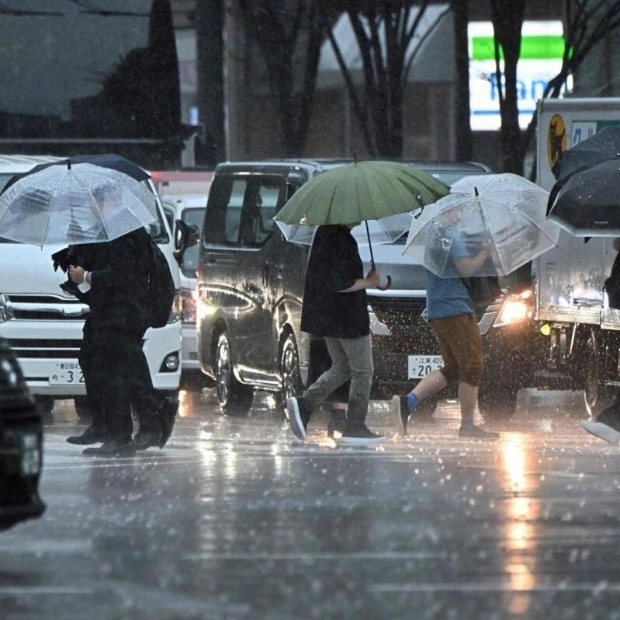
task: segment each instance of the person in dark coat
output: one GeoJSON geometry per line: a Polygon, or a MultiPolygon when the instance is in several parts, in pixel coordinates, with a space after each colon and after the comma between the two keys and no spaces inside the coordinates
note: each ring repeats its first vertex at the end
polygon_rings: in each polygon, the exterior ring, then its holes
{"type": "Polygon", "coordinates": [[[90,311],[86,318],[83,331],[84,335],[78,359],[84,375],[88,402],[93,414],[92,423],[81,436],[67,438],[69,442],[84,445],[102,442],[101,447],[84,449],[84,454],[126,456],[135,453],[136,448],[144,449],[160,443],[162,431],[155,414],[162,405],[153,388],[147,361],[142,348],[142,340],[148,325],[148,280],[150,261],[150,240],[146,231],[141,228],[110,242],[79,246],[74,252],[68,272],[69,278],[79,288],[74,294],[89,305],[90,311]],[[132,403],[140,424],[140,430],[133,441],[132,403]]]}
{"type": "Polygon", "coordinates": [[[318,228],[313,241],[307,269],[301,320],[301,329],[311,335],[323,337],[332,362],[330,367],[298,397],[287,399],[287,409],[292,430],[298,438],[305,439],[308,422],[317,407],[339,387],[350,379],[346,425],[340,441],[344,444],[355,445],[366,445],[382,441],[383,437],[370,431],[365,423],[374,372],[367,299],[365,289],[376,286],[380,281],[379,270],[373,269],[364,277],[362,260],[359,255],[357,244],[350,231],[353,226],[325,225],[318,228]]]}

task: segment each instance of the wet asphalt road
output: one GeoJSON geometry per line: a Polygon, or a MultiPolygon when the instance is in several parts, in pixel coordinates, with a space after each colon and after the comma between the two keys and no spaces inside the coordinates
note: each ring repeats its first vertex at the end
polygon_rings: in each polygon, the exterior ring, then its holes
{"type": "Polygon", "coordinates": [[[586,434],[579,428],[580,408],[560,394],[523,398],[513,421],[500,427],[501,439],[493,443],[457,439],[458,409],[454,403],[442,403],[433,422],[413,426],[407,439],[398,437],[390,427],[386,407],[374,403],[368,426],[386,433],[388,440],[379,448],[337,448],[325,438],[325,415],[319,414],[311,423],[308,444],[299,443],[260,398],[248,419],[222,417],[210,392],[188,395],[171,440],[163,450],[152,449],[130,459],[95,459],[82,456],[80,448],[66,443],[64,438],[78,429],[71,404],[57,406],[54,422],[46,426],[45,461],[40,493],[49,507],[43,517],[0,534],[0,620],[49,619],[55,620],[330,619],[603,619],[620,618],[619,531],[620,450],[586,434]]]}

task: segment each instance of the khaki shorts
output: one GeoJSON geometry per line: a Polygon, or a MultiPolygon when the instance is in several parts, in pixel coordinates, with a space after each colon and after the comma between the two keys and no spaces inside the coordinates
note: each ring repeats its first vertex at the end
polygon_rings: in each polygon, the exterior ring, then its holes
{"type": "Polygon", "coordinates": [[[464,314],[445,318],[429,320],[429,323],[438,342],[444,365],[441,371],[448,383],[463,382],[473,386],[479,386],[484,366],[482,347],[482,340],[476,318],[473,314],[464,314]]]}

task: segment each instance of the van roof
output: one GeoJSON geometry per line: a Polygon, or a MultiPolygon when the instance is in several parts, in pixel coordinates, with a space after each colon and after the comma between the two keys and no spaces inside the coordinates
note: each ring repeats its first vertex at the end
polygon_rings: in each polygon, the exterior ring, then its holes
{"type": "Polygon", "coordinates": [[[37,165],[55,162],[66,158],[48,155],[32,155],[10,154],[0,154],[0,172],[5,173],[16,173],[25,172],[37,165]]]}
{"type": "MultiPolygon", "coordinates": [[[[280,167],[284,166],[289,167],[300,166],[327,169],[351,163],[355,160],[348,158],[305,158],[291,159],[271,159],[251,161],[224,162],[218,165],[218,168],[251,168],[255,169],[280,167]]],[[[453,161],[443,161],[398,159],[400,160],[390,160],[398,163],[407,164],[423,169],[454,171],[459,170],[474,172],[493,172],[490,168],[484,164],[477,162],[463,161],[465,162],[453,161]]]]}

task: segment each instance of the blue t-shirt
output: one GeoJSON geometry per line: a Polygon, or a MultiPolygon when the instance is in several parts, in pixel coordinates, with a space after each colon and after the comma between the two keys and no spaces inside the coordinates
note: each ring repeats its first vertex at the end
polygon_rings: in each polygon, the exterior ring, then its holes
{"type": "Polygon", "coordinates": [[[454,264],[458,260],[469,255],[462,236],[458,234],[453,239],[450,250],[450,255],[452,266],[446,268],[445,275],[454,277],[439,277],[428,269],[426,278],[427,284],[427,316],[429,320],[474,313],[473,306],[468,292],[454,264]]]}

